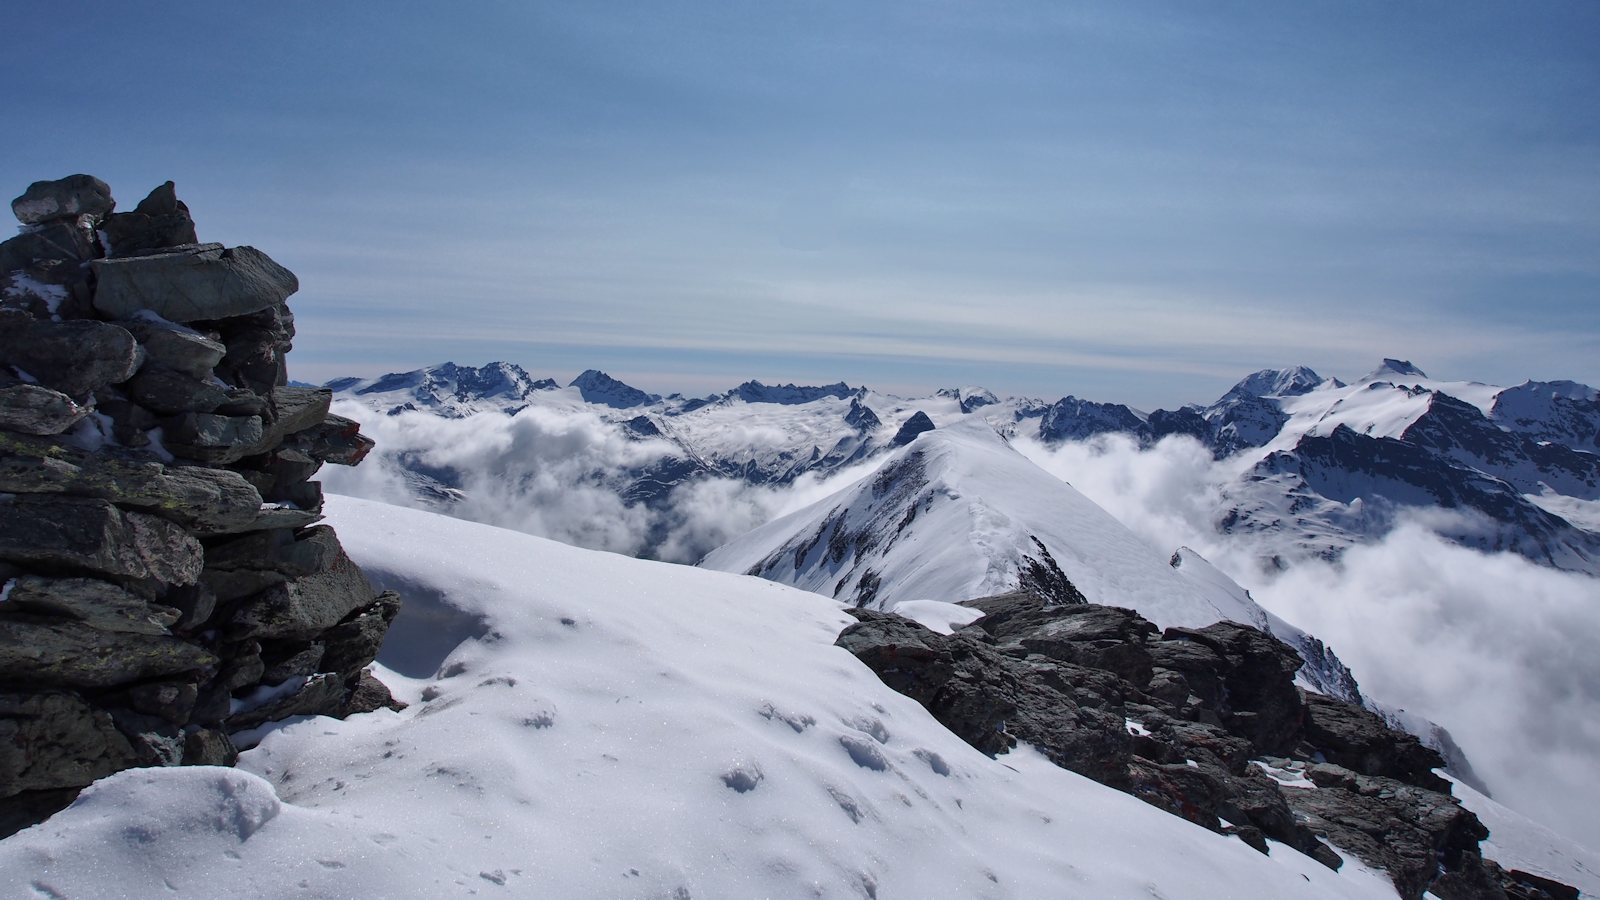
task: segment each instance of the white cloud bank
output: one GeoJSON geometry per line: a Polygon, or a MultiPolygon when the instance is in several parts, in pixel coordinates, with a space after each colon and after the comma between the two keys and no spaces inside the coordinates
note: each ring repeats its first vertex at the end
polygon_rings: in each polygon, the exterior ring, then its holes
{"type": "Polygon", "coordinates": [[[427,471],[450,472],[461,498],[438,509],[457,517],[550,538],[582,547],[692,564],[710,550],[755,527],[830,494],[874,469],[876,462],[846,469],[825,479],[804,475],[787,486],[754,486],[732,478],[700,478],[674,488],[666,504],[626,503],[621,494],[643,469],[671,461],[679,448],[664,439],[637,439],[590,412],[529,408],[513,416],[489,413],[451,420],[418,411],[385,417],[362,405],[337,403],[334,411],[362,422],[363,431],[378,443],[370,458],[357,468],[327,467],[320,474],[327,491],[403,505],[419,506],[415,486],[409,483],[399,461],[403,457],[427,471]]]}
{"type": "Polygon", "coordinates": [[[1600,779],[1600,634],[1600,579],[1544,568],[1513,554],[1487,554],[1446,543],[1417,521],[1404,522],[1380,542],[1350,549],[1337,564],[1303,559],[1281,574],[1263,575],[1249,537],[1218,534],[1212,526],[1223,482],[1237,475],[1237,463],[1217,462],[1195,441],[1171,438],[1145,450],[1118,435],[1052,449],[1018,441],[1018,449],[1089,496],[1163,552],[1187,543],[1248,587],[1263,605],[1329,643],[1354,672],[1366,694],[1447,726],[1501,802],[1591,847],[1600,846],[1600,779]]]}

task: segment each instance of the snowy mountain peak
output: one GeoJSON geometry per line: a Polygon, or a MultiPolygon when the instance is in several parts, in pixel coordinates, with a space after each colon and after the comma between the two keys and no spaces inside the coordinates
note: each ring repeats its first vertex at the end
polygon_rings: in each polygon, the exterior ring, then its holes
{"type": "Polygon", "coordinates": [[[1400,377],[1429,378],[1427,374],[1407,360],[1398,360],[1390,358],[1385,358],[1378,367],[1361,380],[1366,381],[1372,381],[1400,377]]]}
{"type": "Polygon", "coordinates": [[[1310,368],[1303,366],[1295,366],[1290,368],[1264,369],[1247,376],[1232,387],[1225,396],[1269,397],[1276,396],[1297,396],[1311,391],[1323,382],[1323,378],[1310,368]]]}
{"type": "Polygon", "coordinates": [[[985,388],[970,385],[953,388],[944,388],[936,390],[936,396],[956,400],[962,413],[969,413],[977,409],[999,403],[1000,399],[994,394],[985,388]]]}
{"type": "Polygon", "coordinates": [[[710,553],[701,566],[756,575],[862,605],[886,609],[908,600],[956,601],[1025,589],[1068,603],[1075,598],[1134,609],[1159,625],[1201,626],[1225,619],[1262,627],[1267,614],[1238,585],[1181,573],[1102,508],[1019,454],[987,422],[971,419],[923,433],[891,455],[876,473],[809,507],[772,522],[710,553]]]}
{"type": "Polygon", "coordinates": [[[659,395],[650,394],[626,384],[598,370],[591,369],[583,372],[569,383],[568,387],[575,387],[586,402],[618,409],[624,409],[651,404],[661,399],[659,395]]]}
{"type": "Polygon", "coordinates": [[[338,393],[361,397],[393,414],[408,410],[426,409],[446,416],[457,417],[484,410],[511,411],[525,406],[534,394],[559,388],[551,379],[535,379],[517,364],[495,361],[478,368],[449,362],[421,369],[384,375],[375,379],[339,378],[324,385],[338,393]]]}
{"type": "Polygon", "coordinates": [[[936,426],[924,411],[918,411],[906,420],[891,441],[891,446],[900,447],[910,443],[923,433],[934,430],[936,426]]]}
{"type": "Polygon", "coordinates": [[[820,386],[806,386],[791,384],[768,386],[757,380],[750,380],[733,389],[727,396],[730,400],[736,398],[747,403],[772,403],[786,405],[796,405],[808,403],[827,397],[843,399],[862,396],[865,392],[865,388],[853,388],[843,382],[820,386]]]}

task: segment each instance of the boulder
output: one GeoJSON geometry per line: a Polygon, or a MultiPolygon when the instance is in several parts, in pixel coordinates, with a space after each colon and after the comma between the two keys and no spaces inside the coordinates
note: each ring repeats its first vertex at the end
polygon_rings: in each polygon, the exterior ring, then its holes
{"type": "Polygon", "coordinates": [[[132,764],[135,757],[129,742],[114,728],[110,716],[95,709],[73,693],[51,690],[31,693],[0,692],[0,797],[8,797],[26,791],[80,787],[132,764]]]}
{"type": "Polygon", "coordinates": [[[11,208],[18,221],[25,225],[33,225],[60,219],[75,219],[85,215],[97,219],[111,212],[116,205],[106,182],[85,174],[77,174],[53,181],[40,181],[32,183],[24,193],[12,201],[11,208]]]}
{"type": "Polygon", "coordinates": [[[287,444],[312,459],[342,465],[354,466],[361,462],[375,444],[359,432],[359,423],[341,416],[330,414],[319,424],[292,435],[287,444]]]}
{"type": "Polygon", "coordinates": [[[298,715],[336,715],[347,700],[348,691],[338,677],[330,674],[317,674],[309,677],[292,693],[262,702],[258,705],[249,705],[229,715],[227,721],[227,729],[237,737],[240,732],[255,728],[270,721],[276,721],[298,715]]]}
{"type": "Polygon", "coordinates": [[[1387,871],[1402,897],[1419,900],[1441,874],[1482,868],[1478,842],[1488,837],[1488,830],[1452,797],[1387,778],[1362,775],[1334,764],[1310,765],[1307,775],[1317,788],[1284,792],[1291,806],[1315,831],[1368,864],[1387,871]]]}
{"type": "Polygon", "coordinates": [[[75,398],[86,397],[97,389],[127,380],[143,361],[137,342],[127,330],[109,323],[87,320],[52,321],[7,317],[0,326],[0,363],[22,370],[39,383],[75,398]]]}
{"type": "Polygon", "coordinates": [[[54,222],[22,233],[0,243],[0,273],[24,272],[49,284],[64,284],[77,278],[81,263],[99,255],[92,230],[71,222],[54,222]]]}
{"type": "Polygon", "coordinates": [[[104,449],[92,453],[33,437],[0,434],[0,491],[36,494],[63,494],[100,499],[145,510],[196,530],[201,535],[225,533],[249,528],[259,516],[263,499],[242,475],[228,470],[183,465],[165,466],[148,455],[104,449]]]}
{"type": "Polygon", "coordinates": [[[320,670],[349,675],[355,674],[373,662],[389,627],[400,610],[400,597],[393,592],[385,591],[370,606],[357,612],[323,634],[325,648],[318,663],[320,670]]]}
{"type": "Polygon", "coordinates": [[[329,526],[315,526],[297,534],[283,530],[260,531],[226,542],[213,543],[205,552],[206,569],[216,571],[268,571],[295,577],[306,576],[331,569],[338,561],[342,551],[336,535],[329,526]]]}
{"type": "Polygon", "coordinates": [[[187,412],[164,420],[162,426],[167,450],[177,456],[213,465],[227,465],[238,461],[251,453],[261,442],[265,431],[262,416],[230,416],[212,413],[187,412]]]}
{"type": "Polygon", "coordinates": [[[0,500],[0,559],[52,569],[67,570],[79,569],[111,576],[179,585],[192,584],[198,579],[202,562],[200,542],[177,525],[155,516],[121,510],[105,500],[58,496],[16,494],[0,500]]]}
{"type": "Polygon", "coordinates": [[[215,381],[160,367],[146,365],[126,383],[124,390],[134,402],[155,413],[163,415],[174,415],[187,412],[208,413],[215,411],[230,400],[226,389],[215,381]]]}
{"type": "Polygon", "coordinates": [[[177,324],[149,316],[117,323],[133,334],[145,349],[149,363],[199,379],[209,378],[226,353],[225,345],[199,332],[177,324]]]}
{"type": "Polygon", "coordinates": [[[319,571],[268,588],[240,605],[226,631],[230,639],[286,639],[307,640],[337,625],[354,611],[371,605],[375,597],[364,575],[340,548],[319,571]]]}
{"type": "Polygon", "coordinates": [[[247,315],[279,305],[299,288],[295,275],[252,247],[224,249],[219,245],[203,245],[189,250],[143,256],[97,260],[93,264],[98,281],[94,302],[95,308],[110,318],[127,319],[146,309],[167,320],[182,323],[247,315]]]}
{"type": "Polygon", "coordinates": [[[102,223],[101,230],[105,233],[110,256],[121,256],[197,243],[195,225],[186,205],[176,197],[174,182],[169,181],[156,188],[130,212],[110,214],[102,223]]]}
{"type": "Polygon", "coordinates": [[[91,407],[81,406],[64,393],[36,384],[16,383],[0,387],[0,429],[19,432],[30,435],[54,435],[68,430],[90,412],[91,407]]]}
{"type": "Polygon", "coordinates": [[[1432,771],[1446,765],[1438,752],[1424,746],[1415,736],[1394,730],[1379,716],[1363,708],[1312,693],[1304,693],[1306,714],[1305,738],[1328,761],[1361,774],[1388,777],[1441,793],[1450,793],[1450,782],[1432,771]]]}
{"type": "Polygon", "coordinates": [[[250,315],[211,323],[221,335],[228,352],[218,368],[218,375],[229,383],[263,394],[287,383],[286,355],[291,349],[295,334],[294,317],[287,305],[279,304],[250,315]]]}
{"type": "Polygon", "coordinates": [[[178,673],[195,672],[217,664],[218,658],[197,645],[173,637],[122,632],[108,632],[78,621],[52,617],[12,615],[0,617],[0,680],[12,683],[87,688],[107,688],[178,673]]]}
{"type": "Polygon", "coordinates": [[[151,605],[143,598],[109,582],[86,578],[49,578],[37,576],[23,576],[14,579],[7,603],[0,607],[0,617],[18,612],[38,615],[67,617],[104,631],[159,635],[169,635],[169,627],[179,620],[180,610],[151,605]]]}

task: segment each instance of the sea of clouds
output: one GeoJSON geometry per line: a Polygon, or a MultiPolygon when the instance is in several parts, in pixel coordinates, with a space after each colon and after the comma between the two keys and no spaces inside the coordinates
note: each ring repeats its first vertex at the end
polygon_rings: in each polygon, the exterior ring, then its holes
{"type": "MultiPolygon", "coordinates": [[[[1480,553],[1442,541],[1420,521],[1403,521],[1383,541],[1351,549],[1337,563],[1303,558],[1281,573],[1262,569],[1263,548],[1249,536],[1220,535],[1212,526],[1228,483],[1238,476],[1238,462],[1215,461],[1197,441],[1173,437],[1146,449],[1119,435],[1051,448],[1018,439],[1015,448],[1107,509],[1163,554],[1189,545],[1246,586],[1263,605],[1330,644],[1356,675],[1367,695],[1435,721],[1449,729],[1498,800],[1590,846],[1600,846],[1600,696],[1600,579],[1553,571],[1514,555],[1480,553]]],[[[631,437],[620,427],[589,413],[530,408],[514,416],[488,414],[453,420],[419,412],[382,417],[363,407],[341,403],[335,410],[359,420],[379,447],[358,469],[330,467],[321,473],[328,491],[407,505],[424,504],[399,464],[402,458],[453,480],[461,498],[433,508],[461,517],[601,550],[691,564],[713,548],[779,516],[804,508],[870,473],[877,463],[867,463],[825,478],[805,476],[786,486],[755,486],[734,478],[701,478],[682,484],[655,504],[626,503],[620,494],[638,473],[678,453],[670,441],[631,437]]]]}
{"type": "Polygon", "coordinates": [[[1428,515],[1404,520],[1381,541],[1352,548],[1337,562],[1300,558],[1281,573],[1261,567],[1262,549],[1250,536],[1223,535],[1212,527],[1224,484],[1238,473],[1237,463],[1213,461],[1205,447],[1188,438],[1170,438],[1144,450],[1123,436],[1102,436],[1054,448],[1018,441],[1017,449],[1106,508],[1159,550],[1188,544],[1248,588],[1261,604],[1328,643],[1356,675],[1366,695],[1423,716],[1448,728],[1499,801],[1593,848],[1600,842],[1600,665],[1600,579],[1552,570],[1510,553],[1488,554],[1450,544],[1428,528],[1428,515]]]}

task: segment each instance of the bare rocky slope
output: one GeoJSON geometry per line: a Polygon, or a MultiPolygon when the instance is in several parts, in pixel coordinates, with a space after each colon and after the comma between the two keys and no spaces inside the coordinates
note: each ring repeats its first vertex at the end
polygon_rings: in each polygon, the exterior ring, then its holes
{"type": "Polygon", "coordinates": [[[875,670],[887,685],[919,701],[943,724],[980,751],[997,755],[1024,740],[1054,762],[1211,830],[1232,834],[1266,854],[1271,838],[1336,869],[1343,862],[1330,844],[1389,874],[1399,894],[1408,900],[1561,900],[1578,897],[1578,890],[1530,873],[1504,870],[1479,852],[1489,830],[1450,794],[1441,756],[1357,704],[1298,689],[1293,678],[1302,661],[1294,649],[1268,634],[1235,622],[1161,630],[1131,610],[1086,603],[1056,603],[1036,594],[1020,592],[966,602],[983,616],[945,636],[898,615],[867,609],[849,610],[860,621],[842,631],[837,642],[875,670]]]}

